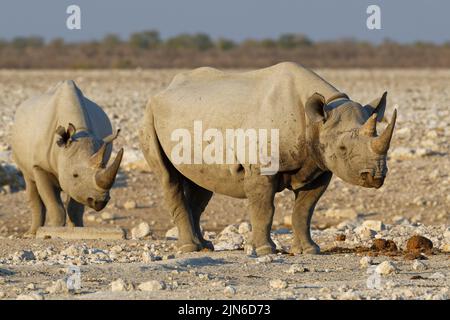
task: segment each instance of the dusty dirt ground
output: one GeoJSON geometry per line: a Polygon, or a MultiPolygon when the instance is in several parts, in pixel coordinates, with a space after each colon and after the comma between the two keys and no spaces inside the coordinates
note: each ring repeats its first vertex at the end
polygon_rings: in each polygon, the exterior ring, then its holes
{"type": "MultiPolygon", "coordinates": [[[[128,231],[143,222],[149,223],[151,234],[141,240],[103,241],[26,240],[20,238],[30,224],[30,216],[23,189],[13,193],[6,184],[0,195],[0,298],[68,298],[72,299],[137,298],[292,298],[296,299],[323,298],[335,299],[406,298],[446,299],[449,295],[449,250],[450,172],[449,148],[450,126],[450,70],[318,70],[319,74],[358,102],[366,103],[388,91],[388,119],[396,104],[399,115],[390,154],[388,177],[383,187],[378,190],[350,186],[335,177],[317,207],[313,222],[314,238],[324,250],[337,246],[351,248],[370,245],[375,238],[393,239],[399,248],[404,248],[407,239],[414,234],[420,234],[432,240],[436,251],[432,254],[426,254],[425,267],[416,261],[405,259],[403,254],[391,255],[382,254],[374,257],[371,265],[375,266],[383,261],[389,261],[397,269],[387,275],[380,274],[381,284],[378,289],[368,288],[367,282],[372,266],[359,266],[364,252],[328,253],[317,256],[292,256],[280,253],[267,261],[260,261],[241,250],[181,255],[173,248],[174,240],[166,241],[164,235],[172,226],[168,213],[163,206],[157,177],[146,168],[138,148],[137,131],[147,98],[167,85],[177,70],[95,71],[27,71],[1,70],[0,77],[0,160],[11,165],[9,140],[15,109],[23,100],[44,91],[62,79],[73,79],[87,96],[103,107],[122,133],[114,148],[125,147],[124,165],[112,194],[112,200],[102,212],[85,211],[86,226],[120,226],[128,231]],[[71,264],[81,265],[82,289],[68,294],[50,288],[53,282],[65,277],[66,267],[71,264]],[[164,281],[163,290],[150,291],[140,290],[137,285],[150,280],[164,281]],[[122,278],[130,290],[111,291],[111,281],[122,278]],[[361,228],[366,220],[383,221],[383,227],[361,228]],[[292,273],[285,272],[293,264],[307,270],[292,273]],[[334,240],[338,234],[345,234],[347,239],[339,242],[334,240]],[[160,261],[144,258],[146,252],[160,261]]],[[[246,201],[215,195],[203,215],[202,226],[219,243],[222,229],[248,220],[246,201]]],[[[281,250],[289,250],[289,216],[293,206],[293,195],[287,191],[277,195],[274,228],[281,250]]],[[[236,246],[242,248],[247,235],[243,233],[243,242],[236,246]]]]}

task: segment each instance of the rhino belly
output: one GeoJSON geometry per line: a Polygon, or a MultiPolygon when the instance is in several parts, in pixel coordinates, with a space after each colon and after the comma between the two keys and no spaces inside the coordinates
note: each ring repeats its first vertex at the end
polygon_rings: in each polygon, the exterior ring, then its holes
{"type": "Polygon", "coordinates": [[[198,185],[213,192],[237,198],[246,198],[243,181],[244,171],[236,172],[235,168],[231,165],[227,166],[226,165],[206,164],[174,164],[175,167],[182,175],[198,185]]]}

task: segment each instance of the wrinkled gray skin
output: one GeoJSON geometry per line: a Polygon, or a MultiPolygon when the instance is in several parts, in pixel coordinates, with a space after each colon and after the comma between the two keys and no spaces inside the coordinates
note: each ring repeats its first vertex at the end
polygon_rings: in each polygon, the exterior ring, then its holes
{"type": "Polygon", "coordinates": [[[199,250],[203,248],[213,249],[212,243],[203,238],[200,227],[200,216],[214,192],[238,198],[247,198],[253,230],[252,245],[258,255],[272,253],[275,249],[270,233],[274,211],[274,194],[287,188],[295,192],[295,204],[292,219],[294,234],[292,253],[317,253],[321,250],[310,237],[310,221],[316,204],[326,189],[333,174],[352,184],[372,188],[382,187],[387,172],[386,157],[395,123],[396,111],[390,124],[379,137],[376,132],[376,122],[383,118],[386,105],[386,93],[380,98],[364,106],[351,100],[312,71],[292,63],[281,63],[272,67],[244,73],[226,73],[210,68],[201,68],[177,75],[167,89],[149,100],[140,134],[141,146],[147,161],[160,177],[166,204],[179,231],[179,249],[185,252],[199,250]],[[280,151],[279,171],[272,175],[260,175],[260,165],[240,163],[238,168],[229,164],[176,164],[170,159],[171,151],[178,141],[171,141],[171,131],[180,128],[188,129],[193,137],[193,120],[203,120],[203,132],[209,128],[227,129],[254,128],[279,129],[280,151]]]}
{"type": "Polygon", "coordinates": [[[12,151],[14,159],[25,178],[27,195],[32,212],[32,224],[26,236],[34,236],[37,229],[45,224],[49,226],[65,226],[67,213],[70,226],[83,226],[83,213],[85,204],[98,211],[104,208],[110,198],[109,191],[113,183],[124,151],[120,151],[111,166],[106,166],[111,154],[112,142],[117,136],[118,132],[113,134],[111,124],[107,116],[99,106],[85,97],[73,81],[65,81],[60,83],[46,93],[26,101],[17,108],[12,133],[12,151]],[[60,196],[61,190],[67,194],[67,200],[64,206],[60,196]]]}

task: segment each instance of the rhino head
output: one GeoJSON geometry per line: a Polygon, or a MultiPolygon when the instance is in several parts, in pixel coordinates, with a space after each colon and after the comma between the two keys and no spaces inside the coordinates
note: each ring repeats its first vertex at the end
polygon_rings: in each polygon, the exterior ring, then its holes
{"type": "Polygon", "coordinates": [[[98,211],[102,210],[110,200],[109,191],[113,184],[121,162],[123,154],[123,147],[118,153],[113,162],[108,167],[105,158],[105,154],[110,143],[118,136],[119,130],[114,134],[107,137],[102,140],[98,140],[86,131],[77,132],[73,124],[69,124],[67,129],[61,126],[59,126],[56,132],[58,139],[57,143],[60,151],[58,155],[58,177],[61,188],[73,199],[98,211]]]}
{"type": "Polygon", "coordinates": [[[310,97],[305,105],[305,110],[310,122],[308,133],[313,156],[326,168],[348,183],[371,188],[378,188],[382,186],[387,173],[387,154],[393,133],[396,120],[397,110],[393,112],[392,120],[381,134],[377,134],[376,124],[382,120],[386,106],[386,91],[382,96],[365,106],[345,98],[338,103],[326,104],[323,96],[317,93],[310,97]]]}

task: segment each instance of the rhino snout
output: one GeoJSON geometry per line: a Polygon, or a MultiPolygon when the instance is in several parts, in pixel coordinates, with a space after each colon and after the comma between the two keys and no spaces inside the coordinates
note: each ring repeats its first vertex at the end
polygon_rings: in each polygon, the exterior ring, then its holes
{"type": "Polygon", "coordinates": [[[91,197],[87,198],[87,202],[89,207],[93,208],[94,210],[99,211],[103,209],[107,204],[110,198],[111,197],[107,196],[104,199],[100,200],[95,200],[92,198],[91,197]]]}
{"type": "Polygon", "coordinates": [[[363,186],[368,187],[375,188],[379,188],[384,184],[385,176],[384,174],[378,174],[372,175],[374,174],[370,171],[362,171],[360,174],[361,178],[363,182],[363,186]]]}

